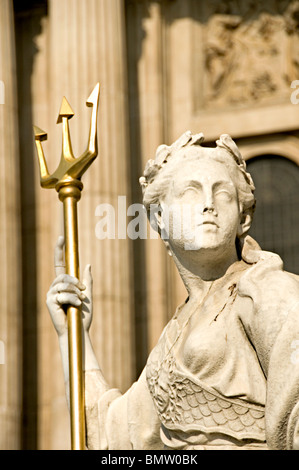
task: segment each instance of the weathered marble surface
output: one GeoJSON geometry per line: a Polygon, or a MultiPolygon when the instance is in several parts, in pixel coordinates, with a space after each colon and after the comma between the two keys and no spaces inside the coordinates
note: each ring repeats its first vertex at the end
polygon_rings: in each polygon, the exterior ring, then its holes
{"type": "MultiPolygon", "coordinates": [[[[245,163],[236,145],[228,135],[222,135],[213,149],[202,146],[204,137],[186,132],[171,146],[159,146],[155,160],[150,160],[140,181],[142,187],[144,204],[150,217],[152,205],[160,205],[161,210],[155,212],[150,221],[159,232],[188,292],[188,298],[177,310],[150,354],[146,366],[138,381],[124,394],[115,389],[111,389],[105,380],[94,354],[89,334],[92,316],[92,280],[90,266],[85,271],[83,284],[62,273],[54,281],[48,293],[47,304],[58,334],[67,383],[67,330],[62,304],[83,305],[85,340],[85,375],[88,448],[96,449],[298,449],[299,360],[296,352],[299,342],[299,286],[298,277],[283,270],[283,264],[279,256],[262,250],[248,234],[255,207],[254,184],[246,169],[245,163]]],[[[60,240],[57,253],[61,255],[63,247],[60,240]]]]}

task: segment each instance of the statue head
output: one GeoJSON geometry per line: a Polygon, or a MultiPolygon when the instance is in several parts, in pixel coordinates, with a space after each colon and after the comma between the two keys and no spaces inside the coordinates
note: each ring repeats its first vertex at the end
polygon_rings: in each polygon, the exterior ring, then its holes
{"type": "MultiPolygon", "coordinates": [[[[184,228],[185,238],[183,237],[186,249],[186,233],[190,241],[187,249],[196,250],[208,241],[211,248],[228,242],[228,238],[233,238],[239,254],[241,252],[242,242],[250,227],[255,207],[254,186],[251,176],[246,170],[246,165],[235,142],[227,135],[221,135],[214,148],[201,146],[204,139],[203,134],[192,135],[191,132],[186,132],[171,146],[162,145],[158,147],[155,160],[149,160],[140,181],[143,193],[143,203],[147,211],[152,226],[159,232],[170,249],[175,245],[167,242],[172,240],[175,226],[173,222],[173,215],[177,210],[170,211],[170,222],[165,236],[165,224],[161,215],[170,207],[184,208],[187,222],[184,228]],[[158,215],[154,224],[152,207],[159,208],[158,215]],[[198,238],[194,241],[194,235],[197,231],[198,238]],[[221,216],[223,220],[220,225],[221,216]]],[[[182,221],[182,212],[179,219],[182,221]]]]}

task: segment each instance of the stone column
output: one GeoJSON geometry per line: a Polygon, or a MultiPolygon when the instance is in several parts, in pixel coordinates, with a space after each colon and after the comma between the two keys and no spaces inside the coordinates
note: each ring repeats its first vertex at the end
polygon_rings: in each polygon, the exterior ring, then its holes
{"type": "Polygon", "coordinates": [[[22,359],[21,355],[22,347],[21,333],[22,323],[21,294],[21,262],[20,235],[19,176],[19,158],[16,79],[14,28],[12,2],[8,0],[1,0],[0,5],[0,122],[0,237],[1,261],[0,265],[1,275],[0,291],[1,301],[0,332],[0,450],[16,450],[21,448],[21,436],[20,432],[21,416],[21,369],[22,359]]]}
{"type": "MultiPolygon", "coordinates": [[[[91,333],[96,354],[105,376],[111,387],[117,387],[125,392],[135,378],[132,291],[130,267],[130,239],[118,239],[116,230],[116,239],[97,240],[95,228],[100,219],[96,215],[96,207],[107,202],[115,209],[116,227],[117,221],[118,196],[125,196],[128,204],[130,200],[128,154],[126,61],[123,0],[50,0],[48,14],[49,76],[48,99],[49,106],[47,123],[48,141],[44,148],[51,172],[58,164],[61,153],[61,143],[62,127],[56,123],[63,95],[67,98],[76,115],[69,122],[75,157],[81,155],[87,145],[90,120],[90,109],[84,104],[97,81],[101,84],[98,133],[99,145],[99,155],[82,180],[84,187],[81,200],[78,205],[79,217],[80,255],[81,273],[87,263],[91,263],[94,280],[94,316],[91,333]]],[[[59,436],[64,425],[59,417],[65,408],[62,376],[57,373],[57,362],[58,346],[54,335],[40,346],[44,358],[49,358],[46,366],[48,381],[56,382],[49,393],[47,383],[42,383],[41,400],[45,409],[44,420],[41,426],[50,437],[43,437],[41,448],[56,448],[65,446],[55,438],[56,430],[60,429],[59,436]],[[56,351],[51,359],[48,351],[56,351]]],[[[62,207],[55,191],[41,190],[43,194],[44,207],[49,207],[48,220],[51,220],[51,249],[61,231],[62,207]]],[[[46,254],[47,266],[44,259],[39,261],[39,269],[53,273],[53,256],[46,254]]],[[[44,306],[42,316],[43,329],[52,328],[44,306]]],[[[43,123],[35,122],[42,127],[43,123]]]]}
{"type": "MultiPolygon", "coordinates": [[[[147,160],[155,157],[156,148],[161,144],[170,144],[169,138],[168,107],[168,89],[166,85],[168,63],[165,54],[165,41],[166,27],[164,3],[160,1],[151,1],[129,0],[127,4],[127,21],[129,80],[131,117],[131,164],[133,173],[132,180],[133,193],[135,201],[141,201],[141,190],[138,183],[138,179],[143,173],[147,160]]],[[[142,334],[142,339],[139,346],[142,353],[142,360],[139,365],[140,370],[149,352],[155,345],[165,325],[174,312],[175,305],[172,301],[173,296],[172,281],[173,274],[172,262],[161,239],[149,239],[134,244],[135,264],[135,287],[136,307],[140,316],[139,323],[139,328],[142,334]]]]}
{"type": "MultiPolygon", "coordinates": [[[[196,15],[196,8],[201,8],[198,2],[180,0],[175,2],[168,1],[167,12],[167,23],[164,46],[167,59],[167,82],[168,120],[168,131],[169,143],[173,142],[181,135],[189,129],[194,132],[200,132],[201,129],[192,129],[189,125],[189,116],[192,116],[195,111],[201,96],[199,89],[199,78],[202,71],[194,58],[199,56],[199,50],[202,39],[199,33],[195,34],[195,31],[202,26],[198,25],[194,18],[196,15]]],[[[177,306],[185,301],[188,294],[174,263],[171,263],[171,269],[172,303],[177,306]]]]}
{"type": "MultiPolygon", "coordinates": [[[[142,53],[137,66],[139,81],[140,139],[140,146],[142,166],[142,174],[146,163],[149,158],[154,158],[156,148],[166,140],[166,123],[164,87],[163,40],[163,22],[160,2],[147,2],[148,15],[144,15],[143,22],[144,38],[142,44],[142,53]]],[[[167,283],[167,255],[163,242],[158,239],[147,239],[145,243],[146,263],[145,262],[146,284],[148,346],[149,351],[154,347],[167,321],[168,315],[168,298],[169,293],[167,283]]],[[[140,6],[136,5],[140,12],[140,6]]]]}

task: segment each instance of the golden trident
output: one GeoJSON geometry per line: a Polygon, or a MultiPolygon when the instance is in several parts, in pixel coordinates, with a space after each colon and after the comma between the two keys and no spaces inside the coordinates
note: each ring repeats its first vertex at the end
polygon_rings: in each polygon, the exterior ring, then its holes
{"type": "MultiPolygon", "coordinates": [[[[47,139],[47,134],[39,128],[34,126],[35,140],[37,148],[40,170],[40,180],[42,188],[55,188],[59,195],[59,199],[63,202],[64,218],[65,256],[66,273],[79,279],[79,259],[78,238],[77,203],[80,199],[83,186],[81,178],[98,154],[97,143],[97,116],[100,87],[98,83],[87,100],[87,106],[92,107],[92,111],[88,145],[86,151],[76,159],[73,154],[69,129],[69,120],[75,114],[64,96],[57,122],[62,123],[63,129],[61,160],[57,169],[52,175],[49,174],[41,142],[47,139]]],[[[83,380],[82,337],[82,318],[81,309],[70,306],[67,309],[69,356],[69,370],[71,437],[71,445],[73,450],[85,450],[85,444],[84,384],[83,380]]]]}

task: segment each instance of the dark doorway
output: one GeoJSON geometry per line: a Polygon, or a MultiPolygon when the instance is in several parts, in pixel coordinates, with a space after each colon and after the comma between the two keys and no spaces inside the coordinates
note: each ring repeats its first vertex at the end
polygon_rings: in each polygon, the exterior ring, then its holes
{"type": "Polygon", "coordinates": [[[256,193],[257,205],[252,227],[249,233],[261,246],[263,250],[275,252],[280,255],[284,263],[285,270],[299,274],[299,168],[297,164],[286,158],[274,155],[263,155],[247,161],[247,167],[253,178],[256,188],[256,193]]]}

